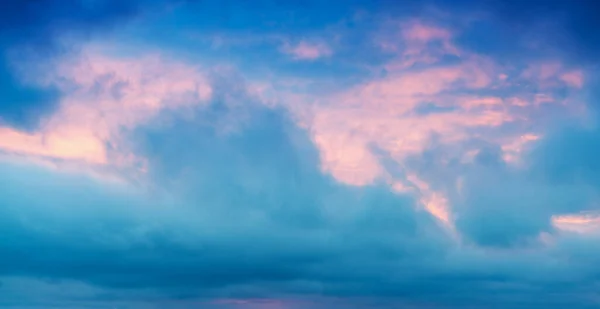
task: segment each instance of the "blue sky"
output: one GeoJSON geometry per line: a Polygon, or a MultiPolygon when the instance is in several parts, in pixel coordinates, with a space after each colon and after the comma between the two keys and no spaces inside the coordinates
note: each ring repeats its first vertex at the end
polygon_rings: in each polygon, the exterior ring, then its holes
{"type": "Polygon", "coordinates": [[[597,110],[600,40],[597,1],[349,1],[40,0],[0,2],[0,292],[0,308],[77,308],[340,309],[387,308],[444,309],[597,308],[600,249],[600,135],[597,110]]]}

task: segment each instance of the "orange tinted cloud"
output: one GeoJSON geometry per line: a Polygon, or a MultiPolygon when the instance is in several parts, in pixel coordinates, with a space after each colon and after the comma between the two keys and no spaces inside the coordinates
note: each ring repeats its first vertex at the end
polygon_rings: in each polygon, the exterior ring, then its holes
{"type": "Polygon", "coordinates": [[[552,221],[553,225],[558,229],[568,231],[582,233],[587,233],[600,230],[600,215],[597,213],[581,213],[579,214],[563,215],[557,216],[553,216],[552,221]]]}

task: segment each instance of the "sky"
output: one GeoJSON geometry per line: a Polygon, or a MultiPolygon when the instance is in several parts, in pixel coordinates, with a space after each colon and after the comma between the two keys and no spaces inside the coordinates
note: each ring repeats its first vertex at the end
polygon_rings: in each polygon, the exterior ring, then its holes
{"type": "Polygon", "coordinates": [[[26,0],[0,1],[0,308],[201,309],[511,309],[598,308],[600,304],[600,140],[599,122],[600,1],[434,0],[417,1],[389,0],[255,0],[26,0]]]}

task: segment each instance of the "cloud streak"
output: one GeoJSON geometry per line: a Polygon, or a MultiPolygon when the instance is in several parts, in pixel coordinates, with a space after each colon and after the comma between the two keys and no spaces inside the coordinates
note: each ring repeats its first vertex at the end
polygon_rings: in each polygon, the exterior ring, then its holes
{"type": "Polygon", "coordinates": [[[289,44],[285,44],[282,48],[283,52],[290,55],[293,59],[297,60],[308,61],[313,61],[320,58],[331,56],[333,52],[330,47],[329,47],[323,43],[312,43],[305,41],[301,41],[294,45],[289,44]]]}

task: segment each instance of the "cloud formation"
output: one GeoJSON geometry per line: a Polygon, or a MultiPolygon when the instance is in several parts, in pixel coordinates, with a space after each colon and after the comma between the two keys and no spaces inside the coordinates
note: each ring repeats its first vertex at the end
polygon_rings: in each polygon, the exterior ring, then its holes
{"type": "MultiPolygon", "coordinates": [[[[30,33],[3,45],[11,78],[24,92],[52,90],[53,109],[31,101],[37,112],[36,126],[27,126],[3,112],[0,135],[0,307],[7,308],[274,308],[564,308],[597,308],[598,246],[598,156],[600,141],[595,112],[595,74],[587,59],[580,61],[544,40],[524,44],[530,33],[517,34],[502,47],[477,37],[478,28],[495,29],[499,37],[506,26],[531,23],[516,16],[509,18],[492,2],[472,8],[466,0],[451,8],[441,0],[422,7],[352,2],[337,11],[310,4],[295,10],[296,5],[262,6],[260,21],[233,2],[134,2],[127,4],[69,1],[63,10],[44,0],[56,15],[47,14],[31,4],[11,7],[16,16],[48,16],[31,25],[13,20],[14,33],[30,33]],[[36,53],[36,57],[14,57],[28,45],[50,39],[53,48],[75,28],[89,35],[74,38],[69,52],[36,53]],[[223,42],[236,42],[236,49],[202,47],[197,39],[200,32],[219,33],[223,42]],[[109,33],[104,30],[125,20],[128,26],[109,33]],[[198,8],[216,16],[198,21],[198,8]],[[172,32],[170,36],[151,36],[153,32],[172,32]]],[[[553,17],[560,5],[543,14],[553,17]]]]}
{"type": "Polygon", "coordinates": [[[162,110],[202,104],[210,99],[212,90],[206,78],[198,69],[161,59],[157,56],[145,56],[140,59],[121,60],[104,57],[89,50],[77,58],[66,60],[57,65],[54,72],[46,76],[29,77],[38,83],[52,85],[66,93],[60,100],[60,105],[55,113],[42,121],[39,129],[32,133],[19,131],[8,127],[0,128],[0,149],[8,153],[29,156],[37,156],[52,159],[81,161],[87,163],[100,165],[124,163],[119,161],[130,160],[132,155],[122,139],[123,130],[130,130],[150,119],[162,110]]]}
{"type": "Polygon", "coordinates": [[[61,1],[51,0],[6,1],[0,4],[0,47],[2,51],[0,66],[0,89],[4,101],[0,106],[0,122],[24,129],[35,128],[40,117],[54,110],[57,106],[58,91],[52,87],[33,87],[24,83],[15,72],[10,59],[16,58],[23,61],[35,62],[48,56],[67,53],[77,46],[72,46],[75,42],[80,43],[96,35],[109,32],[151,8],[164,6],[169,1],[155,0],[137,0],[124,2],[111,0],[103,1],[92,1],[70,0],[61,1]],[[25,55],[21,49],[35,50],[35,57],[25,55]]]}
{"type": "Polygon", "coordinates": [[[321,149],[323,169],[342,182],[357,185],[372,183],[378,179],[385,179],[393,187],[403,190],[407,187],[415,187],[423,193],[425,206],[443,221],[451,222],[451,211],[441,193],[432,191],[430,185],[420,179],[420,175],[405,164],[408,158],[422,153],[434,144],[451,159],[469,160],[469,156],[481,151],[474,141],[492,143],[501,148],[504,161],[516,161],[526,144],[539,138],[540,133],[533,130],[544,130],[535,124],[536,118],[540,117],[548,105],[560,105],[566,111],[577,108],[582,103],[570,101],[569,93],[583,86],[583,73],[577,68],[564,68],[562,64],[541,62],[523,65],[521,70],[506,68],[487,57],[463,51],[453,44],[451,30],[412,21],[400,24],[400,38],[390,37],[382,47],[399,55],[385,65],[386,75],[357,85],[346,91],[324,98],[317,99],[320,103],[309,107],[310,111],[302,113],[302,122],[309,126],[316,144],[321,149]],[[403,175],[392,175],[382,164],[381,155],[392,160],[395,168],[403,171],[403,175]]]}

